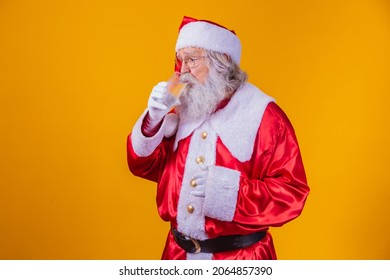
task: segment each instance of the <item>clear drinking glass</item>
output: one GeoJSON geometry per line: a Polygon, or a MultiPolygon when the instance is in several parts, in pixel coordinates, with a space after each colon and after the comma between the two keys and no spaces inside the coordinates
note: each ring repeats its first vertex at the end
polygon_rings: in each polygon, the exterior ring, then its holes
{"type": "Polygon", "coordinates": [[[169,98],[173,98],[176,102],[172,102],[172,103],[179,104],[179,98],[182,93],[187,85],[187,83],[180,82],[180,73],[176,72],[169,78],[167,88],[167,93],[169,97],[169,98]]]}

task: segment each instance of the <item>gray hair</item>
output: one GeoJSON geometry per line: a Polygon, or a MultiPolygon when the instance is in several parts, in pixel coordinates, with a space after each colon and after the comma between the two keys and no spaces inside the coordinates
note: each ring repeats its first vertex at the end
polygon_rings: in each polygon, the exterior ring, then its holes
{"type": "Polygon", "coordinates": [[[210,63],[210,67],[213,67],[217,73],[221,75],[226,82],[226,89],[225,87],[226,92],[232,95],[233,93],[247,81],[248,77],[247,73],[242,70],[228,55],[212,51],[206,51],[206,55],[209,59],[210,63]]]}

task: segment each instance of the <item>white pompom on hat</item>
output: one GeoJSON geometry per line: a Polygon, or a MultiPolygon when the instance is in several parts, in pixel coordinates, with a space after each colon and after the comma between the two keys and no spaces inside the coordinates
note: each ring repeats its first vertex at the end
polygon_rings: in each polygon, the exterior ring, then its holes
{"type": "Polygon", "coordinates": [[[187,47],[197,47],[229,55],[236,64],[239,65],[241,56],[241,44],[239,39],[233,30],[230,30],[216,23],[205,20],[199,20],[185,16],[179,28],[179,34],[175,48],[176,52],[181,49],[187,47]]]}

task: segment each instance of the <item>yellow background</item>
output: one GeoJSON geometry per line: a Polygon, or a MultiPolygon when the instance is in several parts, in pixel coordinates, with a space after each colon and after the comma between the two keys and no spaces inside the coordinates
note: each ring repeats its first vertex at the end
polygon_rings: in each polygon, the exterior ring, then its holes
{"type": "Polygon", "coordinates": [[[291,119],[300,143],[311,191],[304,213],[296,220],[280,228],[272,229],[279,259],[390,259],[390,196],[389,179],[390,109],[390,2],[385,0],[349,1],[330,0],[265,1],[140,1],[114,0],[108,1],[86,0],[56,1],[46,0],[0,0],[0,259],[159,259],[169,226],[159,219],[155,205],[155,185],[133,176],[126,167],[126,138],[136,120],[145,107],[150,90],[156,83],[169,77],[173,69],[174,49],[178,26],[183,15],[212,20],[235,30],[241,39],[243,47],[242,66],[249,74],[250,81],[275,98],[291,119]]]}

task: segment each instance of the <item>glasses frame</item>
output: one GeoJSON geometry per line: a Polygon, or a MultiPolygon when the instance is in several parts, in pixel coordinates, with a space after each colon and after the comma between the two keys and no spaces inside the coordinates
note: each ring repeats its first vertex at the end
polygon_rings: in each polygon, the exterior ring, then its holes
{"type": "Polygon", "coordinates": [[[197,56],[199,57],[192,56],[186,57],[183,59],[179,59],[176,55],[175,60],[175,64],[176,68],[181,69],[184,63],[189,69],[193,69],[199,66],[199,62],[203,59],[208,57],[206,56],[197,56]]]}

